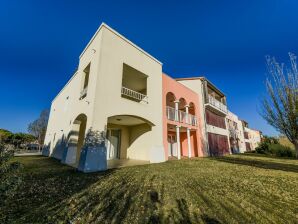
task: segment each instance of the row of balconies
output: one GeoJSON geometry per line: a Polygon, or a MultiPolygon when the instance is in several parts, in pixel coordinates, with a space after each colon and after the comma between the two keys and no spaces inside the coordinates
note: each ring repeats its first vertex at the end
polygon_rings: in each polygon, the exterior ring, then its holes
{"type": "Polygon", "coordinates": [[[175,108],[168,106],[166,106],[166,115],[168,120],[174,121],[190,125],[195,126],[197,126],[198,122],[197,123],[197,118],[196,116],[185,112],[180,110],[176,110],[175,108]]]}

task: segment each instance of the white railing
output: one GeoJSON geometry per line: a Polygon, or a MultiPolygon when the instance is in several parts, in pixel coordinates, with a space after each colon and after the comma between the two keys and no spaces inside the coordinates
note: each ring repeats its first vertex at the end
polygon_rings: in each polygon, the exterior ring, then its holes
{"type": "Polygon", "coordinates": [[[167,105],[166,110],[167,119],[170,120],[174,121],[177,120],[175,110],[176,109],[168,106],[167,105]]]}
{"type": "Polygon", "coordinates": [[[144,102],[148,103],[148,96],[144,94],[138,92],[122,86],[121,93],[121,94],[125,96],[136,100],[140,102],[144,102]]]}
{"type": "Polygon", "coordinates": [[[83,89],[80,93],[80,99],[84,98],[87,94],[87,87],[83,89]]]}
{"type": "Polygon", "coordinates": [[[234,138],[235,140],[238,136],[238,133],[236,129],[230,127],[229,130],[230,137],[234,138]]]}
{"type": "Polygon", "coordinates": [[[190,123],[187,123],[193,126],[197,126],[197,117],[191,114],[188,114],[188,122],[190,123]]]}
{"type": "Polygon", "coordinates": [[[182,123],[188,124],[193,126],[197,126],[197,118],[196,116],[191,114],[187,114],[186,112],[178,110],[177,112],[175,109],[175,108],[167,106],[166,109],[166,115],[168,120],[176,121],[182,123]]]}
{"type": "Polygon", "coordinates": [[[182,123],[187,123],[188,125],[187,118],[187,113],[183,111],[179,110],[179,121],[182,123]]]}
{"type": "Polygon", "coordinates": [[[213,97],[214,96],[208,95],[208,102],[212,105],[224,112],[227,113],[227,106],[222,103],[213,97]]]}

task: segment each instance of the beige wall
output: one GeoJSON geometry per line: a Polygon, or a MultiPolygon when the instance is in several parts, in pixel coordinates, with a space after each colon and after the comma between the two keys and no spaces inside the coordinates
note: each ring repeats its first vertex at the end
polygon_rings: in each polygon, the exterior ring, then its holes
{"type": "MultiPolygon", "coordinates": [[[[46,144],[51,142],[53,134],[56,133],[56,139],[61,137],[63,133],[67,136],[72,127],[72,121],[81,113],[87,114],[87,131],[91,126],[93,130],[102,131],[106,131],[108,117],[118,115],[130,115],[142,118],[153,124],[152,131],[147,132],[135,140],[129,149],[128,155],[133,158],[147,160],[154,162],[164,161],[162,134],[162,64],[151,56],[139,48],[103,23],[79,58],[80,59],[79,66],[77,72],[53,101],[46,138],[46,144]],[[139,103],[121,97],[121,91],[123,62],[132,67],[147,75],[147,92],[149,103],[139,103]],[[91,64],[87,96],[81,100],[79,99],[83,76],[83,70],[87,67],[90,62],[91,64]],[[70,100],[65,100],[68,95],[70,100]]],[[[51,146],[51,153],[53,150],[53,146],[51,146]]]]}
{"type": "Polygon", "coordinates": [[[241,153],[245,152],[246,150],[246,148],[244,138],[243,127],[242,122],[238,117],[237,115],[229,111],[228,110],[227,119],[228,119],[233,121],[237,123],[237,135],[239,139],[239,149],[241,153]]]}
{"type": "Polygon", "coordinates": [[[260,131],[252,129],[248,129],[249,131],[249,138],[252,148],[252,150],[255,150],[256,146],[257,148],[258,146],[261,141],[261,136],[260,131]]]}
{"type": "MultiPolygon", "coordinates": [[[[207,152],[208,145],[208,141],[207,132],[208,132],[221,135],[229,136],[229,133],[227,129],[224,129],[213,126],[206,123],[205,110],[204,90],[203,82],[198,78],[194,78],[196,79],[192,79],[178,80],[178,81],[198,94],[200,103],[201,103],[200,108],[200,114],[199,112],[200,119],[203,123],[202,128],[202,133],[205,151],[207,152]]],[[[228,143],[229,145],[229,140],[228,143]]]]}

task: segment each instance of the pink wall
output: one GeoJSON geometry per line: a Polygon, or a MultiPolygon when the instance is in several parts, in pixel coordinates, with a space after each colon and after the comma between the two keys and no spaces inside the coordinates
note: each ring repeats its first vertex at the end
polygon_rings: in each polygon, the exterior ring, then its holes
{"type": "MultiPolygon", "coordinates": [[[[168,132],[167,128],[167,124],[180,125],[184,127],[190,127],[193,129],[194,127],[186,124],[182,124],[178,122],[172,121],[167,120],[166,111],[166,96],[168,92],[172,92],[177,100],[184,98],[188,105],[190,102],[194,103],[195,111],[198,121],[198,125],[195,131],[191,131],[191,139],[192,153],[192,157],[197,156],[203,156],[201,130],[202,121],[199,115],[199,98],[197,94],[185,86],[168,76],[164,74],[162,76],[163,93],[162,94],[163,100],[162,98],[163,116],[163,138],[165,153],[166,158],[168,158],[168,149],[167,136],[168,132]]],[[[187,137],[186,132],[184,133],[180,133],[181,148],[181,152],[182,156],[188,156],[188,152],[187,137]]]]}

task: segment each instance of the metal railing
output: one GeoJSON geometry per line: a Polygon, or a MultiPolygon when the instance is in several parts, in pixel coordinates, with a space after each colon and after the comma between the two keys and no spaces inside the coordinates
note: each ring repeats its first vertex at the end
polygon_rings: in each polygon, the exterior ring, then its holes
{"type": "Polygon", "coordinates": [[[140,102],[144,102],[148,103],[148,96],[144,94],[138,92],[122,86],[121,93],[123,95],[127,97],[135,100],[136,101],[140,102]]]}
{"type": "Polygon", "coordinates": [[[84,98],[87,94],[87,87],[83,89],[80,93],[80,99],[84,98]]]}
{"type": "Polygon", "coordinates": [[[224,112],[227,113],[227,106],[222,103],[213,97],[214,96],[208,95],[208,102],[212,105],[224,112]]]}
{"type": "Polygon", "coordinates": [[[166,106],[166,115],[168,120],[176,121],[182,123],[188,124],[193,126],[197,126],[197,118],[196,116],[185,112],[180,110],[176,111],[175,108],[168,106],[166,106]]]}

